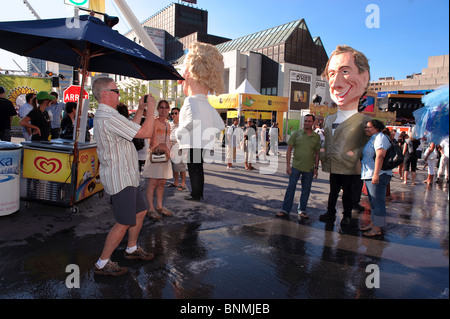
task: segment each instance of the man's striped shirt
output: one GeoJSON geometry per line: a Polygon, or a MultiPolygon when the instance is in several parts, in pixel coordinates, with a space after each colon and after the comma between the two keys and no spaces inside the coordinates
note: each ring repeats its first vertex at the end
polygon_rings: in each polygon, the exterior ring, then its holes
{"type": "Polygon", "coordinates": [[[100,178],[106,192],[111,195],[115,194],[129,186],[138,187],[140,178],[138,166],[138,157],[137,152],[132,140],[139,130],[141,126],[120,115],[116,109],[104,104],[99,104],[94,120],[94,136],[97,146],[97,151],[100,164],[100,178]]]}

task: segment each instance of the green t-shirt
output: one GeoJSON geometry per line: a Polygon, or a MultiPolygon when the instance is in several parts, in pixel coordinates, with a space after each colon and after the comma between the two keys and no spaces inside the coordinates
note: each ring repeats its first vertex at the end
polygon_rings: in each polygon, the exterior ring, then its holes
{"type": "Polygon", "coordinates": [[[320,149],[320,137],[317,133],[313,132],[309,135],[302,129],[294,131],[289,138],[288,145],[293,146],[293,159],[292,166],[296,169],[303,172],[309,172],[313,170],[315,165],[314,157],[315,151],[320,149]]]}

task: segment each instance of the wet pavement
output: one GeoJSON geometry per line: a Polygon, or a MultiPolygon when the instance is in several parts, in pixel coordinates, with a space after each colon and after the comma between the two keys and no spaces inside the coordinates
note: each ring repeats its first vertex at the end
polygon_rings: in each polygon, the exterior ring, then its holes
{"type": "MultiPolygon", "coordinates": [[[[67,208],[32,203],[28,208],[21,200],[21,209],[14,214],[0,217],[0,299],[148,299],[410,299],[449,299],[449,231],[448,184],[427,186],[420,182],[426,178],[426,172],[420,164],[416,186],[403,185],[395,173],[390,186],[391,194],[387,197],[388,225],[383,236],[375,238],[364,238],[357,225],[370,218],[368,212],[354,214],[351,226],[343,228],[339,226],[341,213],[333,224],[319,222],[319,215],[325,211],[328,195],[328,174],[320,171],[318,179],[314,180],[308,206],[309,220],[299,220],[295,211],[301,191],[298,185],[293,209],[288,219],[274,218],[281,207],[288,180],[285,170],[285,147],[280,147],[281,156],[268,156],[270,162],[257,162],[255,171],[246,171],[242,162],[235,165],[235,169],[227,170],[224,163],[205,163],[206,180],[204,200],[200,202],[190,202],[183,199],[187,192],[166,188],[163,205],[174,213],[174,217],[164,217],[162,221],[145,220],[139,242],[144,249],[156,253],[156,258],[149,262],[130,262],[123,258],[126,241],[122,242],[111,258],[129,269],[129,274],[116,278],[94,276],[93,266],[101,251],[107,234],[114,222],[108,195],[101,197],[97,194],[77,204],[80,213],[71,215],[67,208]]],[[[223,156],[221,147],[217,147],[213,159],[220,162],[223,156]]],[[[368,208],[368,198],[363,194],[361,204],[368,208]]],[[[141,178],[141,188],[145,189],[146,181],[141,178]]],[[[343,211],[340,198],[337,209],[343,211]]]]}

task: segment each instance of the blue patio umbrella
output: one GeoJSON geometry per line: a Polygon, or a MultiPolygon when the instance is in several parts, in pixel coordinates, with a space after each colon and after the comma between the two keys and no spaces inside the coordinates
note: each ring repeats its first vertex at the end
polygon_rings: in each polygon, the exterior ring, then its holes
{"type": "Polygon", "coordinates": [[[449,136],[449,85],[447,84],[430,93],[422,98],[423,107],[413,112],[416,124],[414,131],[417,137],[425,137],[432,142],[439,145],[442,139],[449,136]]]}
{"type": "MultiPolygon", "coordinates": [[[[0,22],[0,48],[13,52],[20,55],[60,63],[81,69],[83,76],[80,91],[78,106],[83,105],[83,93],[87,71],[111,73],[147,80],[163,79],[174,80],[183,79],[172,65],[109,27],[101,20],[92,16],[85,15],[78,18],[64,18],[40,20],[0,22]]],[[[74,145],[74,166],[78,164],[79,158],[78,145],[81,107],[77,107],[78,113],[76,128],[76,137],[74,145]]]]}

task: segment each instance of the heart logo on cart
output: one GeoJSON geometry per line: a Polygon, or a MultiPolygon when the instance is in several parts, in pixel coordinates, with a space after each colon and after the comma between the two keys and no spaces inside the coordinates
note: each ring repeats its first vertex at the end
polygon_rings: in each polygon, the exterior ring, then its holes
{"type": "Polygon", "coordinates": [[[55,158],[52,158],[48,159],[44,157],[36,157],[35,161],[34,159],[34,164],[37,169],[42,172],[46,174],[55,174],[61,170],[62,166],[62,165],[61,161],[55,158]]]}

